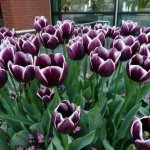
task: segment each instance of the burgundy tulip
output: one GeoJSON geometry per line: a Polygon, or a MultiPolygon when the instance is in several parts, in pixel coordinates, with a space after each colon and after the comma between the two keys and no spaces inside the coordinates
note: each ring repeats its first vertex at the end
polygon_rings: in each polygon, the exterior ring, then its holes
{"type": "Polygon", "coordinates": [[[28,33],[24,35],[19,39],[19,46],[20,46],[22,51],[25,53],[30,53],[32,55],[37,55],[39,51],[40,47],[39,39],[38,36],[37,36],[33,34],[28,33]]]}
{"type": "Polygon", "coordinates": [[[150,116],[145,116],[145,117],[138,119],[140,118],[134,117],[132,120],[129,128],[129,132],[135,146],[137,150],[149,150],[150,148],[150,131],[149,133],[150,129],[150,116]]]}
{"type": "Polygon", "coordinates": [[[66,100],[63,100],[56,108],[53,113],[52,118],[52,122],[54,126],[57,131],[65,134],[70,133],[72,133],[75,128],[76,128],[79,122],[80,118],[81,111],[80,107],[75,107],[75,105],[66,100]]]}
{"type": "Polygon", "coordinates": [[[56,53],[58,54],[53,54],[45,55],[47,54],[42,54],[36,58],[35,63],[36,67],[35,70],[37,80],[42,84],[46,86],[52,86],[61,85],[63,83],[67,76],[67,72],[68,68],[67,69],[67,64],[64,57],[61,53],[56,53]]]}
{"type": "Polygon", "coordinates": [[[147,44],[142,44],[140,48],[140,52],[139,50],[140,55],[146,56],[150,58],[150,44],[145,45],[147,44]]]}
{"type": "Polygon", "coordinates": [[[90,53],[90,67],[91,71],[95,72],[101,75],[102,76],[106,77],[112,75],[112,74],[115,70],[117,66],[119,60],[120,54],[121,53],[117,51],[117,50],[113,48],[109,50],[108,50],[105,48],[101,46],[100,46],[96,48],[95,49],[95,50],[90,53]]]}
{"type": "Polygon", "coordinates": [[[48,26],[48,19],[43,16],[36,16],[34,20],[34,27],[37,32],[40,32],[44,27],[48,26]]]}
{"type": "Polygon", "coordinates": [[[44,88],[39,88],[37,92],[37,95],[42,102],[47,103],[51,101],[53,99],[54,95],[55,94],[54,89],[46,87],[43,89],[44,88]]]}
{"type": "Polygon", "coordinates": [[[111,28],[111,26],[107,28],[106,36],[109,37],[113,38],[113,39],[119,35],[120,35],[120,28],[118,27],[112,26],[111,28]]]}
{"type": "Polygon", "coordinates": [[[0,88],[2,88],[6,83],[8,79],[7,74],[5,70],[6,69],[4,69],[0,67],[0,88]]]}
{"type": "Polygon", "coordinates": [[[78,36],[70,40],[69,41],[67,45],[66,44],[67,52],[67,53],[70,58],[70,59],[75,60],[80,60],[85,56],[85,52],[83,43],[83,39],[80,37],[78,36]]]}
{"type": "Polygon", "coordinates": [[[27,53],[28,54],[26,54],[22,52],[16,52],[14,56],[14,58],[13,62],[11,61],[8,62],[8,67],[9,71],[16,80],[21,81],[27,83],[34,79],[35,72],[34,69],[33,60],[32,55],[27,53]]]}
{"type": "Polygon", "coordinates": [[[5,38],[6,37],[16,37],[16,32],[14,28],[10,28],[2,27],[0,29],[0,43],[1,41],[1,40],[5,38]]]}
{"type": "Polygon", "coordinates": [[[41,41],[46,48],[55,49],[60,43],[62,39],[62,33],[60,29],[55,26],[49,25],[47,27],[43,28],[41,32],[40,33],[40,37],[41,41]]]}
{"type": "Polygon", "coordinates": [[[127,65],[126,69],[127,67],[127,72],[129,77],[133,80],[134,80],[138,82],[147,82],[149,80],[150,76],[150,58],[149,58],[145,56],[143,56],[139,54],[135,54],[128,62],[127,65]]]}
{"type": "Polygon", "coordinates": [[[150,33],[150,27],[144,27],[140,29],[140,33],[147,33],[145,34],[150,33]]]}
{"type": "Polygon", "coordinates": [[[95,31],[96,30],[101,29],[103,29],[103,25],[100,23],[96,23],[94,26],[95,31]]]}
{"type": "Polygon", "coordinates": [[[62,21],[57,21],[57,26],[61,29],[63,37],[63,39],[64,39],[68,40],[73,34],[74,30],[74,26],[75,26],[73,21],[69,20],[63,20],[65,21],[60,22],[62,21]]]}
{"type": "Polygon", "coordinates": [[[141,33],[138,37],[138,39],[141,45],[144,43],[146,44],[150,43],[150,32],[148,33],[141,33]]]}
{"type": "Polygon", "coordinates": [[[121,35],[126,36],[131,35],[135,35],[139,30],[139,28],[137,22],[133,22],[132,20],[126,20],[128,21],[123,20],[121,24],[121,35]]]}
{"type": "Polygon", "coordinates": [[[123,61],[129,60],[137,51],[139,48],[139,43],[134,37],[130,35],[131,36],[128,36],[124,38],[120,36],[120,38],[117,37],[116,40],[113,41],[113,47],[117,49],[117,50],[121,52],[121,55],[120,60],[123,61]]]}

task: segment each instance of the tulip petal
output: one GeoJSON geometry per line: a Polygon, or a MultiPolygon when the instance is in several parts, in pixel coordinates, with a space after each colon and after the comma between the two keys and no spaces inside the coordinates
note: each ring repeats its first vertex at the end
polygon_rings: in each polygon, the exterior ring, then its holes
{"type": "Polygon", "coordinates": [[[150,148],[150,140],[145,140],[147,141],[141,140],[136,140],[134,143],[134,144],[137,149],[138,150],[149,150],[150,148]]]}

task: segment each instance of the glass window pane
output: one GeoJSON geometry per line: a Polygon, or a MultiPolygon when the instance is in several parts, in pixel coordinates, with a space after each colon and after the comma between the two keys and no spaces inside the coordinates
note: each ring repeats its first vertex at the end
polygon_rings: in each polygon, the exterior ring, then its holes
{"type": "Polygon", "coordinates": [[[81,1],[77,0],[61,0],[61,11],[64,12],[92,12],[96,11],[94,12],[109,11],[113,11],[114,9],[114,0],[79,0],[81,1]]]}

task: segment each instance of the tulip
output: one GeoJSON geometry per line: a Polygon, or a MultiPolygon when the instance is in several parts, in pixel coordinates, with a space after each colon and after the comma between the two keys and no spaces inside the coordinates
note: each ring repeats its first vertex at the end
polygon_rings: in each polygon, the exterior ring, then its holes
{"type": "Polygon", "coordinates": [[[38,144],[40,144],[44,143],[44,137],[43,133],[39,130],[37,133],[37,140],[38,144]]]}
{"type": "Polygon", "coordinates": [[[67,51],[67,53],[70,58],[70,59],[75,60],[81,60],[85,55],[84,47],[83,43],[83,39],[81,37],[77,36],[76,38],[69,40],[68,44],[66,45],[67,51]]]}
{"type": "Polygon", "coordinates": [[[21,81],[27,83],[34,79],[34,73],[35,75],[33,61],[32,55],[27,53],[28,54],[26,54],[22,52],[16,52],[14,56],[14,58],[13,62],[11,61],[8,62],[8,67],[9,71],[12,75],[17,81],[21,81]]]}
{"type": "Polygon", "coordinates": [[[30,53],[32,55],[37,55],[39,51],[40,47],[40,45],[39,41],[38,36],[37,36],[33,34],[28,33],[24,35],[19,39],[19,46],[21,47],[21,51],[23,51],[25,53],[30,53]]]}
{"type": "Polygon", "coordinates": [[[8,46],[6,47],[0,51],[0,59],[3,64],[6,69],[7,67],[7,65],[9,61],[12,61],[13,62],[15,51],[13,47],[10,47],[8,46]]]}
{"type": "Polygon", "coordinates": [[[5,38],[6,37],[16,37],[17,36],[14,28],[10,28],[2,27],[0,29],[0,43],[1,41],[1,40],[5,38]]]}
{"type": "Polygon", "coordinates": [[[0,88],[2,88],[6,83],[8,79],[7,74],[5,70],[6,69],[4,69],[0,67],[0,88]]]}
{"type": "Polygon", "coordinates": [[[150,129],[150,116],[145,116],[145,117],[138,119],[140,118],[134,117],[132,120],[129,128],[129,132],[135,146],[137,150],[149,150],[150,148],[150,131],[149,133],[150,129]]]}
{"type": "Polygon", "coordinates": [[[150,32],[150,27],[144,27],[140,29],[140,33],[146,33],[146,34],[150,32]]]}
{"type": "Polygon", "coordinates": [[[145,56],[143,56],[139,54],[136,54],[128,61],[126,69],[127,69],[128,76],[133,80],[137,81],[138,82],[147,82],[149,80],[150,76],[150,58],[149,58],[145,56]]]}
{"type": "Polygon", "coordinates": [[[120,56],[120,52],[113,48],[109,50],[108,50],[105,48],[101,46],[100,46],[96,48],[95,49],[95,50],[90,53],[90,67],[91,71],[95,72],[99,74],[104,77],[108,77],[108,76],[112,75],[112,74],[115,70],[119,61],[120,56]]]}
{"type": "Polygon", "coordinates": [[[47,18],[46,18],[43,16],[36,16],[34,20],[34,27],[37,32],[40,32],[44,27],[48,26],[48,22],[47,18]]]}
{"type": "Polygon", "coordinates": [[[111,26],[107,28],[106,36],[109,37],[113,38],[113,39],[119,35],[120,35],[120,28],[118,27],[112,26],[111,28],[111,26]]]}
{"type": "Polygon", "coordinates": [[[103,25],[100,23],[96,23],[94,26],[95,31],[96,30],[103,29],[103,25]]]}
{"type": "Polygon", "coordinates": [[[74,30],[74,26],[76,26],[73,24],[75,23],[69,20],[64,20],[63,22],[59,21],[57,21],[57,26],[61,29],[62,33],[63,39],[68,40],[73,34],[74,30]]]}
{"type": "Polygon", "coordinates": [[[95,30],[91,30],[86,34],[84,35],[83,39],[84,47],[88,55],[89,53],[90,55],[91,50],[92,51],[97,47],[104,45],[105,41],[105,36],[103,32],[100,32],[95,30]]]}
{"type": "Polygon", "coordinates": [[[73,131],[77,126],[79,122],[80,118],[80,117],[81,112],[80,107],[78,107],[76,108],[74,104],[69,102],[70,101],[64,100],[56,107],[56,108],[53,113],[52,118],[52,122],[54,126],[57,131],[65,134],[70,133],[74,132],[73,131]]]}
{"type": "Polygon", "coordinates": [[[49,25],[47,27],[43,28],[41,32],[40,33],[40,37],[41,41],[46,48],[55,49],[60,43],[62,39],[62,33],[60,29],[55,26],[49,25]]]}
{"type": "Polygon", "coordinates": [[[126,38],[120,37],[122,39],[117,39],[118,37],[116,39],[116,40],[113,41],[113,47],[117,49],[117,50],[121,52],[121,55],[120,60],[123,61],[129,60],[137,51],[139,48],[139,43],[134,37],[130,35],[131,36],[124,37],[126,38]]]}
{"type": "Polygon", "coordinates": [[[45,55],[47,54],[42,54],[36,58],[35,63],[36,67],[35,68],[36,77],[38,81],[42,84],[46,86],[52,86],[61,85],[64,81],[66,79],[68,70],[67,65],[67,64],[64,57],[61,53],[56,53],[58,54],[53,54],[45,55]]]}
{"type": "Polygon", "coordinates": [[[38,89],[37,94],[37,95],[42,102],[46,103],[52,100],[54,96],[55,92],[53,91],[55,90],[47,87],[43,88],[45,89],[40,88],[38,89]]]}
{"type": "Polygon", "coordinates": [[[121,35],[127,36],[130,35],[135,35],[139,30],[139,28],[137,22],[134,22],[130,20],[125,21],[124,19],[121,24],[121,35]]]}
{"type": "Polygon", "coordinates": [[[140,52],[139,50],[140,55],[146,56],[150,58],[150,44],[145,45],[147,44],[142,44],[140,48],[140,52]]]}
{"type": "Polygon", "coordinates": [[[138,39],[141,45],[144,43],[146,44],[150,43],[150,32],[148,33],[141,33],[138,37],[138,39]]]}

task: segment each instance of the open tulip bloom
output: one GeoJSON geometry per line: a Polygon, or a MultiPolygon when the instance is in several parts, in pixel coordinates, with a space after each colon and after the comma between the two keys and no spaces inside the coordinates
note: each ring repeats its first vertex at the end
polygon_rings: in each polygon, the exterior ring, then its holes
{"type": "Polygon", "coordinates": [[[150,105],[149,101],[150,85],[150,45],[149,41],[150,27],[144,27],[139,30],[138,24],[130,20],[121,22],[123,23],[118,27],[106,24],[100,24],[84,26],[77,25],[71,20],[58,21],[56,25],[50,25],[44,16],[36,16],[34,22],[34,27],[37,33],[28,33],[16,36],[15,30],[4,27],[0,28],[0,150],[44,150],[48,149],[65,150],[102,150],[106,149],[119,150],[129,150],[133,149],[142,150],[150,150],[150,105]]]}

